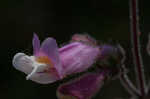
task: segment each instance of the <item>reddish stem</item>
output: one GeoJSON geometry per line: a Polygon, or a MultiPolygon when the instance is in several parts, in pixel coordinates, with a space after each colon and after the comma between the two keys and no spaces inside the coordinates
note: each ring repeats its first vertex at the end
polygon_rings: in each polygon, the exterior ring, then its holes
{"type": "Polygon", "coordinates": [[[143,99],[143,96],[144,98],[146,93],[145,90],[145,80],[144,71],[142,63],[142,61],[140,53],[140,49],[139,36],[140,31],[139,28],[139,23],[138,8],[138,0],[131,0],[130,3],[130,13],[131,17],[130,15],[131,20],[130,18],[131,24],[131,36],[132,34],[131,38],[132,36],[131,41],[132,39],[133,52],[135,60],[135,70],[137,73],[136,77],[137,75],[137,77],[139,88],[141,95],[141,99],[143,99]]]}

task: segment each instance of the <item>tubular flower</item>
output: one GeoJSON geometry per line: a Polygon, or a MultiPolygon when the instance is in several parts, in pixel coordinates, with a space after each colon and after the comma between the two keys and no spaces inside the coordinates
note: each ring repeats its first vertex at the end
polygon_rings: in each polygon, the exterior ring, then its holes
{"type": "Polygon", "coordinates": [[[79,78],[78,78],[74,80],[61,85],[61,86],[58,87],[57,91],[57,95],[58,99],[91,99],[102,86],[106,77],[105,75],[106,74],[102,72],[100,73],[89,73],[85,74],[79,78]]]}
{"type": "Polygon", "coordinates": [[[18,53],[14,56],[13,61],[13,66],[17,69],[27,74],[28,76],[27,75],[26,79],[30,79],[36,82],[44,84],[46,83],[50,83],[55,81],[61,78],[62,78],[62,67],[60,61],[58,49],[56,42],[53,38],[48,38],[43,42],[41,46],[40,47],[40,42],[38,37],[34,33],[33,42],[32,40],[33,46],[33,56],[29,56],[23,53],[18,53]]]}
{"type": "Polygon", "coordinates": [[[94,63],[98,56],[100,52],[99,47],[95,46],[93,46],[77,41],[72,42],[67,45],[63,46],[62,48],[58,48],[57,44],[55,40],[56,39],[50,38],[50,37],[43,41],[43,42],[40,46],[40,41],[37,35],[35,33],[32,41],[33,45],[33,55],[31,56],[29,56],[23,53],[18,53],[14,56],[13,61],[13,65],[16,69],[21,71],[28,75],[27,76],[26,79],[29,79],[38,83],[45,84],[54,82],[63,78],[68,75],[75,73],[84,71],[88,68],[94,63]]]}

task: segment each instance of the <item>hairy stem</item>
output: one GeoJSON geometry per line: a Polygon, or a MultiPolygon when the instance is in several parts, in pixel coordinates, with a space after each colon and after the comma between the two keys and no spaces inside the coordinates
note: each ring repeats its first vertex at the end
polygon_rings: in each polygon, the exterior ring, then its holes
{"type": "Polygon", "coordinates": [[[121,83],[124,87],[132,96],[133,97],[139,97],[140,96],[140,92],[131,81],[125,71],[126,71],[125,67],[124,63],[123,65],[124,60],[122,60],[122,66],[121,67],[123,68],[121,68],[123,72],[120,76],[120,79],[121,83]]]}
{"type": "Polygon", "coordinates": [[[124,87],[132,96],[132,97],[136,97],[140,96],[140,92],[133,83],[132,83],[127,74],[127,69],[126,71],[125,64],[124,63],[126,58],[125,51],[121,46],[122,45],[118,45],[118,47],[123,56],[123,58],[122,58],[120,66],[122,67],[120,69],[122,72],[120,76],[120,79],[121,83],[124,87]]]}
{"type": "Polygon", "coordinates": [[[131,38],[133,50],[134,57],[135,61],[134,60],[135,64],[135,69],[137,76],[136,74],[139,89],[141,94],[141,98],[139,99],[143,99],[143,96],[144,98],[146,93],[145,88],[145,79],[144,70],[141,57],[140,53],[140,49],[139,36],[140,31],[139,28],[139,22],[138,7],[138,0],[130,0],[130,18],[131,24],[130,22],[131,28],[131,38]]]}
{"type": "Polygon", "coordinates": [[[120,80],[122,84],[129,93],[133,96],[140,96],[140,92],[139,91],[133,84],[126,74],[122,74],[120,77],[120,80]]]}

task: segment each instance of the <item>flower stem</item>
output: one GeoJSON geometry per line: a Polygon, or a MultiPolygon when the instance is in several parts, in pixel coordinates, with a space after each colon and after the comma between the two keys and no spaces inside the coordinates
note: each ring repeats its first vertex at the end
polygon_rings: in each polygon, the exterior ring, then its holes
{"type": "Polygon", "coordinates": [[[140,96],[140,93],[138,89],[137,91],[137,88],[133,85],[131,81],[126,74],[122,74],[124,75],[121,75],[120,79],[122,84],[126,89],[132,96],[140,96]]]}
{"type": "Polygon", "coordinates": [[[133,54],[135,59],[134,63],[135,61],[135,70],[137,74],[136,77],[137,75],[136,79],[137,78],[138,85],[141,95],[140,99],[143,99],[144,98],[146,93],[145,88],[146,90],[145,85],[145,79],[144,70],[141,57],[140,53],[140,49],[139,36],[140,31],[139,28],[139,22],[138,7],[138,0],[130,0],[130,18],[131,24],[130,22],[131,28],[131,39],[133,48],[132,52],[133,50],[133,54]]]}
{"type": "Polygon", "coordinates": [[[120,81],[121,83],[124,87],[132,96],[133,97],[134,96],[135,97],[139,97],[140,96],[140,92],[133,83],[132,83],[127,74],[127,69],[126,71],[125,64],[124,63],[126,58],[125,51],[121,46],[122,45],[118,45],[118,48],[122,54],[122,56],[123,56],[120,64],[121,68],[120,67],[121,72],[120,77],[120,81]]]}
{"type": "MultiPolygon", "coordinates": [[[[126,73],[122,73],[120,76],[120,79],[121,83],[128,92],[133,96],[139,97],[140,96],[140,92],[134,85],[131,81],[126,73]]],[[[125,71],[125,67],[123,64],[122,67],[123,71],[125,71]]]]}

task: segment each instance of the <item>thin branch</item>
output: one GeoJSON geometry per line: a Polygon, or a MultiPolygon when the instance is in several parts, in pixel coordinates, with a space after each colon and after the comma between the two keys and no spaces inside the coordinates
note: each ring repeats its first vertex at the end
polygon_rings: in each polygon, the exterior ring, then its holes
{"type": "Polygon", "coordinates": [[[125,64],[124,63],[126,58],[125,51],[120,44],[119,46],[118,44],[118,48],[120,52],[121,52],[123,57],[122,58],[120,65],[121,66],[120,71],[121,69],[120,79],[121,83],[124,87],[132,96],[132,97],[136,97],[140,96],[140,92],[136,87],[135,85],[134,87],[134,85],[129,78],[127,74],[127,69],[126,71],[125,64]]]}
{"type": "Polygon", "coordinates": [[[130,0],[130,18],[131,24],[130,22],[131,28],[131,36],[132,34],[131,39],[133,48],[133,52],[135,61],[135,70],[137,74],[136,77],[137,75],[137,79],[139,88],[141,95],[141,99],[143,99],[144,95],[145,97],[146,92],[145,83],[145,79],[144,70],[141,57],[140,53],[140,49],[139,36],[140,31],[139,28],[139,22],[138,7],[138,0],[130,0]]]}
{"type": "Polygon", "coordinates": [[[140,92],[133,84],[126,74],[124,74],[120,76],[120,80],[122,84],[126,89],[132,96],[140,96],[140,92]]]}
{"type": "MultiPolygon", "coordinates": [[[[126,73],[122,73],[120,76],[120,79],[121,83],[124,87],[131,95],[135,97],[136,96],[140,96],[140,92],[134,85],[129,78],[126,73]]],[[[125,67],[123,64],[122,67],[123,71],[125,71],[125,67]]]]}

